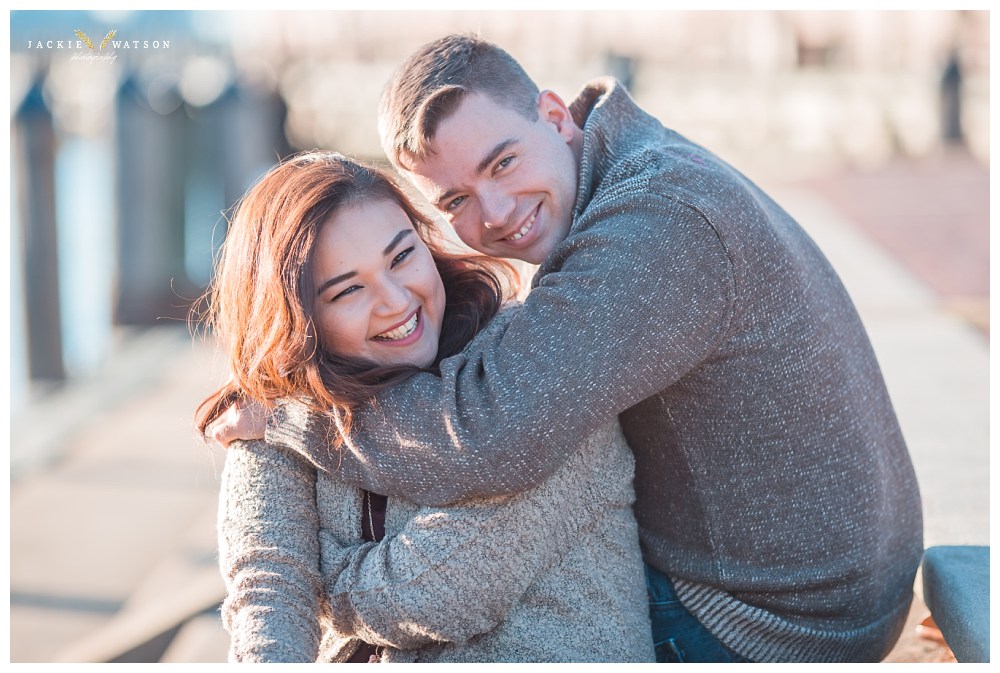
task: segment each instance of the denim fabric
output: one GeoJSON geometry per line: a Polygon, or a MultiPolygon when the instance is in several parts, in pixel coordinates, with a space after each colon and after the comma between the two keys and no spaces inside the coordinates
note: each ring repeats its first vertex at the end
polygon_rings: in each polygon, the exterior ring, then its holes
{"type": "Polygon", "coordinates": [[[646,580],[649,597],[651,623],[657,663],[707,662],[724,663],[749,662],[744,658],[728,649],[697,620],[681,603],[668,576],[645,563],[646,580]]]}
{"type": "Polygon", "coordinates": [[[990,662],[990,546],[933,546],[926,550],[922,567],[923,598],[958,662],[990,662]]]}

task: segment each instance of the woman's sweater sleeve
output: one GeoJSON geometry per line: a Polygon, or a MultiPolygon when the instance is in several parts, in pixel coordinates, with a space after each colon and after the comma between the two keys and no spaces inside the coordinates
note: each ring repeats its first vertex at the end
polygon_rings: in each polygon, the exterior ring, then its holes
{"type": "Polygon", "coordinates": [[[220,567],[227,587],[227,596],[222,607],[222,622],[231,635],[229,659],[235,662],[312,662],[316,660],[321,636],[319,620],[322,585],[319,574],[318,516],[316,507],[315,470],[297,455],[257,441],[233,444],[228,451],[222,479],[218,522],[220,567]]]}
{"type": "Polygon", "coordinates": [[[411,650],[435,642],[459,643],[496,628],[537,577],[558,562],[570,547],[584,543],[588,531],[610,507],[631,507],[633,462],[616,423],[596,433],[541,486],[516,496],[479,499],[445,509],[423,508],[398,533],[379,542],[345,548],[321,532],[321,565],[335,630],[343,635],[358,637],[372,644],[411,650]]]}

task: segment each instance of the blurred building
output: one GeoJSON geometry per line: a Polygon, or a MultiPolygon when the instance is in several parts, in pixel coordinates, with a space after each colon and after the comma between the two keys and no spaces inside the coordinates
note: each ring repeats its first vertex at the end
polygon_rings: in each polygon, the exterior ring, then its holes
{"type": "Polygon", "coordinates": [[[226,211],[272,163],[296,149],[329,148],[367,159],[380,159],[374,115],[380,90],[397,64],[418,45],[449,32],[473,32],[504,45],[544,87],[569,98],[589,78],[611,72],[627,83],[640,104],[671,126],[750,172],[796,177],[848,166],[866,169],[898,157],[920,157],[954,145],[989,163],[989,13],[985,11],[507,12],[376,12],[12,11],[11,16],[11,367],[13,413],[60,381],[98,373],[110,350],[133,330],[187,318],[189,308],[210,281],[213,256],[226,232],[226,211]]]}

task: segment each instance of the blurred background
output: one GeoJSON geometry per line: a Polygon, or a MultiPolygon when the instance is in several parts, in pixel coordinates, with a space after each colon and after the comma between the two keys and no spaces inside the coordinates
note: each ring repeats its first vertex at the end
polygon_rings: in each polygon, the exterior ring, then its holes
{"type": "MultiPolygon", "coordinates": [[[[213,256],[226,235],[226,210],[278,159],[300,149],[334,149],[367,160],[381,160],[375,121],[377,97],[396,65],[417,46],[449,32],[475,32],[504,46],[539,83],[569,100],[590,77],[613,73],[628,86],[638,103],[665,123],[720,155],[769,190],[815,238],[845,279],[875,344],[922,486],[927,544],[989,544],[988,370],[989,320],[989,12],[945,11],[438,12],[434,11],[227,12],[205,11],[10,11],[10,146],[11,662],[97,661],[224,661],[227,643],[216,609],[224,591],[215,563],[214,517],[222,452],[199,442],[192,433],[192,409],[226,377],[210,339],[192,336],[187,313],[211,280],[213,256]]],[[[948,653],[906,631],[890,661],[942,661],[948,653]]]]}

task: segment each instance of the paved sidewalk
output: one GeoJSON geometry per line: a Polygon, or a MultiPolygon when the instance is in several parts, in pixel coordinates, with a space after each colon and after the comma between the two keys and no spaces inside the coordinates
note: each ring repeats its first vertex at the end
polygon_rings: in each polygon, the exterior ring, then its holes
{"type": "MultiPolygon", "coordinates": [[[[215,609],[223,589],[215,564],[214,521],[221,453],[195,442],[191,427],[192,408],[221,378],[221,368],[205,344],[192,344],[184,328],[158,328],[131,338],[100,380],[68,389],[12,420],[11,553],[11,662],[36,662],[139,659],[154,651],[163,662],[224,662],[227,642],[215,609]]],[[[961,318],[930,288],[832,204],[830,193],[802,186],[777,185],[772,194],[809,230],[843,277],[869,329],[915,463],[925,503],[925,544],[989,544],[988,342],[983,333],[961,318]]],[[[937,661],[941,651],[915,643],[909,630],[890,660],[937,661]]]]}
{"type": "MultiPolygon", "coordinates": [[[[154,616],[215,607],[225,591],[216,565],[214,525],[221,454],[195,441],[191,422],[194,406],[220,378],[220,369],[205,344],[193,345],[185,327],[157,328],[129,337],[101,377],[52,396],[12,422],[11,551],[11,662],[93,661],[120,656],[158,634],[154,616]],[[23,446],[44,459],[32,460],[24,455],[23,446]],[[115,636],[109,648],[106,635],[115,636]]],[[[224,661],[227,639],[216,616],[211,642],[191,645],[181,661],[224,661]]]]}

